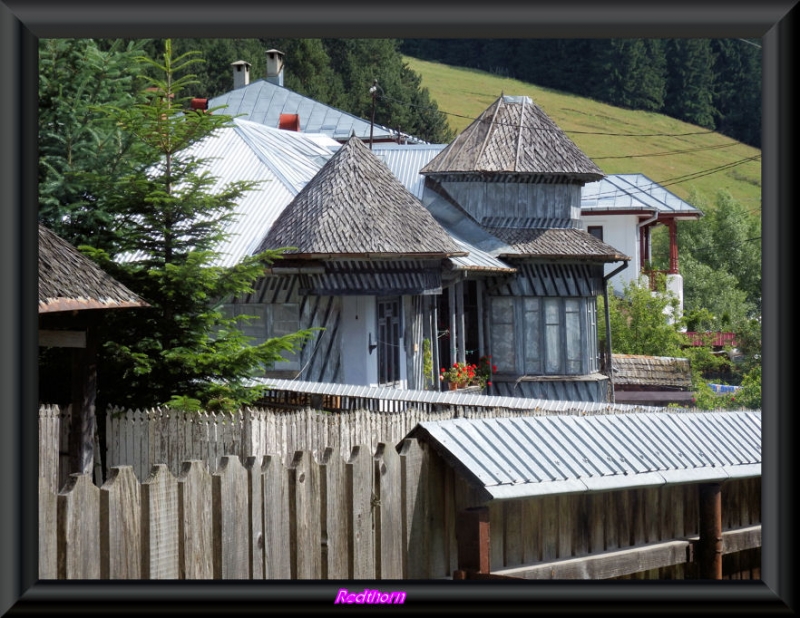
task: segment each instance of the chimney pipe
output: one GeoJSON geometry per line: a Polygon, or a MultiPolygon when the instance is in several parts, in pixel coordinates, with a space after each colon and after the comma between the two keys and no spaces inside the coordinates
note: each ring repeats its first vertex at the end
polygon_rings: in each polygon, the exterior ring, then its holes
{"type": "Polygon", "coordinates": [[[242,60],[240,60],[235,62],[231,63],[233,74],[233,86],[234,90],[250,84],[250,70],[251,64],[242,60]]]}
{"type": "Polygon", "coordinates": [[[271,83],[275,84],[282,87],[283,83],[284,53],[276,49],[271,49],[266,51],[266,80],[271,83]]]}

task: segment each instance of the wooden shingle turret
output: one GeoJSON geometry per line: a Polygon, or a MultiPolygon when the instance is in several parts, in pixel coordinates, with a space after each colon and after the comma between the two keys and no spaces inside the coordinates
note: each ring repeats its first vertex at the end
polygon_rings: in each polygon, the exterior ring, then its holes
{"type": "Polygon", "coordinates": [[[526,96],[501,96],[420,171],[425,175],[488,173],[541,176],[544,182],[547,177],[558,176],[583,183],[601,179],[605,175],[546,114],[542,109],[526,96]]]}
{"type": "Polygon", "coordinates": [[[349,258],[446,257],[465,254],[416,197],[407,190],[402,184],[359,138],[353,137],[336,153],[283,211],[263,240],[259,251],[289,247],[294,248],[285,252],[287,257],[312,259],[349,258]]]}

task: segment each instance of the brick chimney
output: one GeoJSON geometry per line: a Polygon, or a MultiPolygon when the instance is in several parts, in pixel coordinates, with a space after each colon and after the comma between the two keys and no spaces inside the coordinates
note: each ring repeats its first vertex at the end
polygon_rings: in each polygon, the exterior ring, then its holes
{"type": "Polygon", "coordinates": [[[250,83],[250,70],[251,64],[242,60],[241,60],[231,63],[233,74],[233,90],[237,89],[247,85],[250,83]]]}
{"type": "Polygon", "coordinates": [[[275,84],[279,86],[283,86],[284,53],[276,49],[271,49],[266,51],[266,80],[271,83],[275,84]]]}

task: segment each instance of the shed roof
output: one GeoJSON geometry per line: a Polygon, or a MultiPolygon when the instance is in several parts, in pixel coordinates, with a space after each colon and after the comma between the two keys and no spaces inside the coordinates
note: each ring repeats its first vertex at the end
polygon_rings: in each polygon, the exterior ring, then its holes
{"type": "Polygon", "coordinates": [[[582,182],[596,181],[604,176],[599,167],[575,145],[573,141],[528,96],[501,96],[420,171],[424,174],[478,173],[498,173],[558,176],[582,182]]]}
{"type": "Polygon", "coordinates": [[[39,314],[78,310],[140,307],[149,306],[144,300],[110,275],[71,245],[42,224],[39,224],[38,239],[38,270],[39,314]]]}
{"type": "Polygon", "coordinates": [[[615,386],[645,386],[677,388],[687,390],[692,388],[690,362],[688,358],[663,357],[639,355],[612,354],[613,380],[615,386]]]}
{"type": "Polygon", "coordinates": [[[406,436],[426,442],[487,500],[525,498],[544,495],[607,491],[674,484],[722,481],[731,478],[757,477],[761,475],[761,413],[752,412],[708,412],[676,414],[647,412],[621,415],[584,416],[540,416],[513,418],[474,419],[459,418],[450,420],[420,423],[406,436]]]}
{"type": "Polygon", "coordinates": [[[294,247],[284,253],[289,256],[318,257],[396,257],[400,254],[408,257],[461,255],[466,254],[449,236],[422,204],[358,138],[350,138],[282,212],[264,238],[259,250],[294,247]]]}

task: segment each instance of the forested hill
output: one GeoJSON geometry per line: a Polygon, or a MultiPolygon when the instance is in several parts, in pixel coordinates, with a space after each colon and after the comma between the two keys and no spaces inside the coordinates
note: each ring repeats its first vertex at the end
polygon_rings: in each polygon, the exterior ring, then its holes
{"type": "Polygon", "coordinates": [[[402,54],[438,63],[475,69],[582,96],[623,108],[656,112],[705,128],[713,130],[760,149],[761,129],[761,49],[759,40],[731,39],[404,39],[400,47],[402,54]]]}

